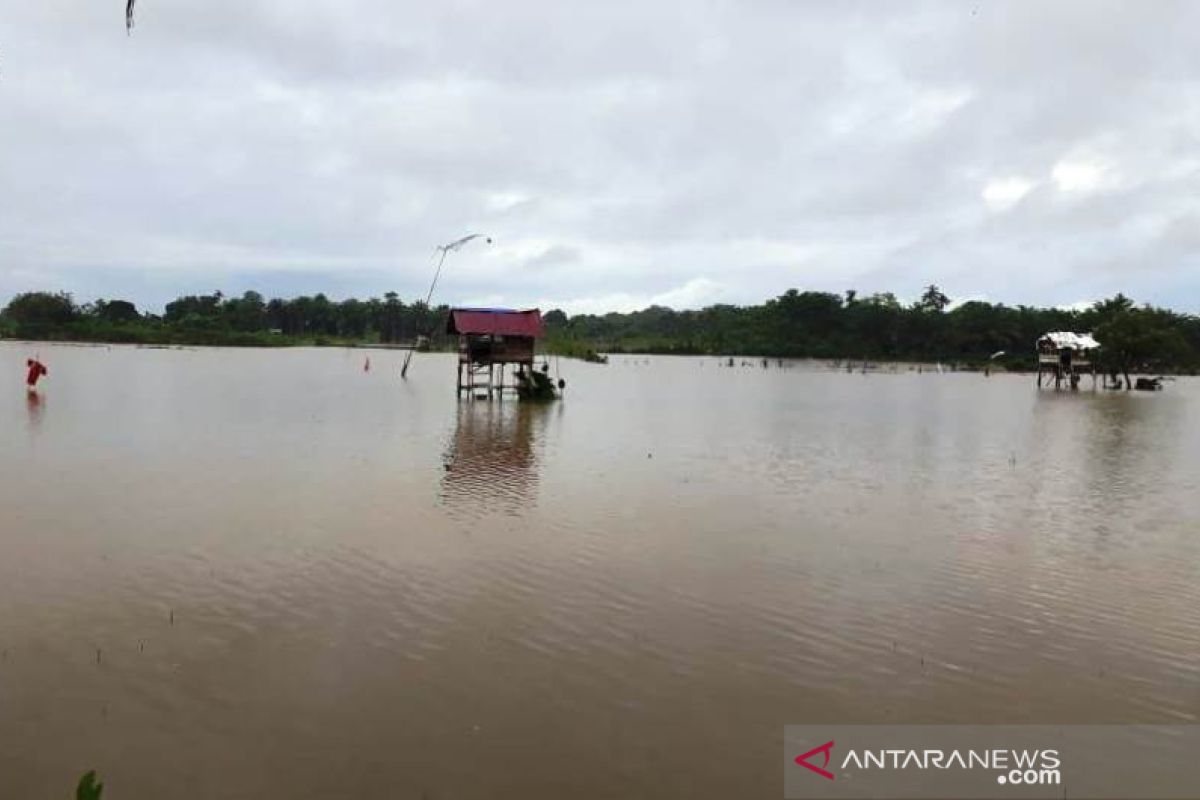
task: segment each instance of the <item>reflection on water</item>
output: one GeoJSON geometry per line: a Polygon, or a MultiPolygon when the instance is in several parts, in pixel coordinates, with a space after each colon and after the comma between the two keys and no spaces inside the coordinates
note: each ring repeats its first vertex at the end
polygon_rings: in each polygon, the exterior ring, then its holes
{"type": "Polygon", "coordinates": [[[32,389],[27,389],[26,394],[26,404],[29,422],[31,429],[35,429],[40,426],[45,409],[45,401],[41,394],[37,391],[32,389]]]}
{"type": "MultiPolygon", "coordinates": [[[[781,730],[785,722],[1107,723],[1200,722],[1200,382],[1182,379],[1160,394],[1037,391],[1028,376],[813,370],[802,364],[734,369],[691,358],[640,358],[604,366],[563,361],[568,396],[550,407],[454,400],[455,357],[428,353],[401,383],[399,353],[378,351],[367,373],[360,353],[342,350],[153,350],[46,347],[54,365],[51,409],[14,389],[0,392],[0,798],[64,797],[83,770],[97,767],[115,797],[194,798],[778,797],[781,730]]],[[[23,350],[0,343],[0,375],[22,376],[23,350]]]]}
{"type": "Polygon", "coordinates": [[[1164,489],[1170,491],[1171,484],[1190,469],[1193,455],[1180,448],[1185,440],[1172,433],[1187,426],[1188,402],[1178,396],[1146,396],[1120,392],[1079,393],[1041,392],[1035,406],[1031,430],[1038,443],[1037,453],[1029,467],[1038,476],[1034,496],[1044,513],[1061,512],[1065,518],[1072,513],[1083,519],[1095,519],[1098,530],[1109,531],[1114,521],[1127,516],[1164,489]]]}
{"type": "Polygon", "coordinates": [[[538,457],[536,443],[549,411],[549,405],[511,402],[480,402],[469,400],[457,403],[455,420],[444,455],[442,494],[444,504],[450,509],[476,515],[491,513],[515,513],[535,503],[538,480],[538,457]]]}

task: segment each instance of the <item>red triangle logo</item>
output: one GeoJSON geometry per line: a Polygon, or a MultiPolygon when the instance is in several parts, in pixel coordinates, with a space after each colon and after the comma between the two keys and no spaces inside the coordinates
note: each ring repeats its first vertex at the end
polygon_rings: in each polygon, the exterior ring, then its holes
{"type": "Polygon", "coordinates": [[[795,762],[799,765],[804,767],[829,780],[834,780],[834,774],[825,769],[829,764],[831,755],[830,751],[834,745],[834,741],[832,740],[795,758],[795,762]],[[824,757],[824,764],[820,767],[808,762],[808,759],[819,753],[823,753],[824,757]]]}

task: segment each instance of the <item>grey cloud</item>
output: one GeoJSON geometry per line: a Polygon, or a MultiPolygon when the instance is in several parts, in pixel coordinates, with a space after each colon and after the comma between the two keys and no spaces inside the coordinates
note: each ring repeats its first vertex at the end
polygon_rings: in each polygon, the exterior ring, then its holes
{"type": "Polygon", "coordinates": [[[279,293],[325,290],[332,295],[422,292],[433,245],[475,229],[493,234],[497,248],[457,253],[441,287],[445,302],[485,297],[516,305],[559,298],[587,309],[600,302],[753,302],[790,288],[889,290],[908,297],[933,280],[956,296],[1052,305],[1119,291],[1192,311],[1200,307],[1193,242],[1200,209],[1199,7],[1186,3],[837,3],[625,2],[582,4],[532,0],[416,4],[370,0],[302,6],[277,0],[139,4],[135,35],[126,38],[118,4],[0,2],[0,297],[25,288],[60,288],[160,304],[181,291],[257,288],[279,293]],[[1003,203],[984,200],[993,183],[1003,203]]]}

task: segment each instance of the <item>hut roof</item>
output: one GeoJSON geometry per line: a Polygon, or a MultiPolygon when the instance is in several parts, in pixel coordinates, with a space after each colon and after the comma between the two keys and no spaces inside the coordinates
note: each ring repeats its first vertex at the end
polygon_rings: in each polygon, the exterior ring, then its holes
{"type": "Polygon", "coordinates": [[[543,334],[543,325],[539,309],[521,310],[490,308],[453,308],[450,312],[446,330],[449,334],[472,335],[480,335],[484,334],[540,338],[543,334]]]}
{"type": "Polygon", "coordinates": [[[1101,347],[1100,343],[1094,339],[1091,333],[1057,332],[1049,332],[1040,337],[1039,341],[1049,341],[1057,349],[1089,350],[1101,347]]]}

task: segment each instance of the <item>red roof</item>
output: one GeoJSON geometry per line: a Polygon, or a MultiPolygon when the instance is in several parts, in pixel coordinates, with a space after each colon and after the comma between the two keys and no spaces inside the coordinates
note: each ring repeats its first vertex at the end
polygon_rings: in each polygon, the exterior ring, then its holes
{"type": "Polygon", "coordinates": [[[539,310],[535,309],[520,311],[504,309],[451,309],[446,331],[451,334],[489,334],[505,336],[518,336],[540,338],[543,334],[543,326],[539,310]]]}

